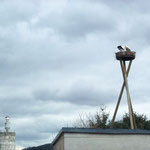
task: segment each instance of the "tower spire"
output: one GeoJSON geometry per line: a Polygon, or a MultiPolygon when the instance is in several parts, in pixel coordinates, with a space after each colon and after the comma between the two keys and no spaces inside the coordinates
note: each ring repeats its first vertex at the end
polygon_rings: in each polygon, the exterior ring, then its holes
{"type": "Polygon", "coordinates": [[[10,125],[9,116],[6,116],[5,119],[5,131],[8,132],[10,131],[10,125]]]}

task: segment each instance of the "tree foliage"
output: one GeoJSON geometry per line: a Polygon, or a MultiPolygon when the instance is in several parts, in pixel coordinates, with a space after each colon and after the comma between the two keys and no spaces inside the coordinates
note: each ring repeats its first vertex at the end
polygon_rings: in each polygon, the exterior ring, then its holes
{"type": "MultiPolygon", "coordinates": [[[[148,120],[146,115],[142,114],[137,114],[139,113],[134,112],[134,115],[136,123],[137,129],[150,129],[150,120],[148,120]]],[[[114,128],[121,128],[130,129],[130,121],[129,114],[127,113],[125,113],[122,118],[121,120],[115,122],[114,124],[114,128]]]]}
{"type": "MultiPolygon", "coordinates": [[[[104,129],[106,128],[110,128],[111,122],[111,120],[109,120],[109,115],[111,115],[107,112],[105,107],[101,107],[94,115],[88,114],[90,115],[79,115],[79,118],[74,125],[75,127],[92,128],[100,128],[104,129]]],[[[147,116],[143,114],[139,114],[135,112],[134,111],[135,122],[136,120],[137,129],[150,129],[150,120],[148,120],[147,116]]],[[[127,113],[125,113],[121,119],[114,122],[114,128],[128,129],[132,128],[130,126],[130,121],[129,114],[127,113]]]]}
{"type": "Polygon", "coordinates": [[[105,107],[101,107],[99,110],[98,109],[94,115],[88,114],[89,115],[85,114],[83,115],[79,114],[79,117],[74,124],[74,127],[89,128],[108,128],[108,121],[109,113],[108,113],[104,110],[106,109],[105,107]]]}

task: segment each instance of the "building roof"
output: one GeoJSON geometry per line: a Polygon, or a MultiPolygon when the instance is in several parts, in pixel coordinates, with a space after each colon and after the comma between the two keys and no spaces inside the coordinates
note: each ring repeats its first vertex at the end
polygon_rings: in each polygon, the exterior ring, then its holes
{"type": "Polygon", "coordinates": [[[65,128],[62,128],[56,137],[53,141],[52,144],[54,145],[58,140],[62,134],[67,133],[72,133],[76,134],[74,133],[87,134],[105,134],[109,135],[107,134],[112,135],[136,135],[134,134],[139,135],[150,135],[150,130],[146,130],[136,129],[135,130],[129,129],[106,129],[90,128],[69,128],[63,127],[65,128]]]}

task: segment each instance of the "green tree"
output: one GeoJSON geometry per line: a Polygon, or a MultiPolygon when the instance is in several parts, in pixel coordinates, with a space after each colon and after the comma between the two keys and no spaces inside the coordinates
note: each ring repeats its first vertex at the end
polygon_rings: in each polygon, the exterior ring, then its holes
{"type": "MultiPolygon", "coordinates": [[[[134,111],[134,115],[136,123],[137,129],[150,129],[150,120],[148,120],[146,115],[143,114],[139,114],[135,112],[134,111]]],[[[114,124],[114,128],[117,128],[130,129],[130,120],[129,115],[130,114],[126,113],[122,116],[124,117],[120,120],[115,122],[114,124]]]]}
{"type": "MultiPolygon", "coordinates": [[[[100,107],[100,109],[96,111],[97,112],[93,115],[89,114],[90,115],[79,115],[79,118],[74,125],[75,127],[92,128],[100,128],[104,129],[106,128],[110,128],[111,122],[111,120],[108,120],[109,116],[109,114],[106,110],[106,107],[100,107]]],[[[150,128],[150,120],[148,120],[147,116],[143,114],[139,114],[135,112],[134,111],[135,122],[136,120],[137,129],[145,129],[149,130],[150,128]]],[[[114,127],[112,128],[130,129],[130,121],[129,114],[127,113],[125,113],[121,119],[114,122],[114,127]]]]}

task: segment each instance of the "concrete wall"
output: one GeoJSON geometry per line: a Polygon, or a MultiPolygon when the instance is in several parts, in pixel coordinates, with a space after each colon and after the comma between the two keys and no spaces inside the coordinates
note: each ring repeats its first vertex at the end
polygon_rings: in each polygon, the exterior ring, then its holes
{"type": "Polygon", "coordinates": [[[73,133],[64,133],[63,138],[65,139],[60,138],[56,143],[53,150],[92,150],[150,150],[150,135],[129,135],[131,134],[125,135],[115,135],[97,134],[83,134],[73,133]],[[63,148],[64,145],[64,149],[63,148]],[[63,143],[64,141],[64,144],[63,143]],[[58,146],[55,146],[56,145],[58,146]]]}
{"type": "Polygon", "coordinates": [[[15,138],[16,140],[15,136],[15,132],[0,132],[0,150],[15,150],[15,138]]]}
{"type": "Polygon", "coordinates": [[[55,144],[54,146],[53,144],[53,150],[64,150],[64,134],[62,134],[58,140],[55,144]]]}

